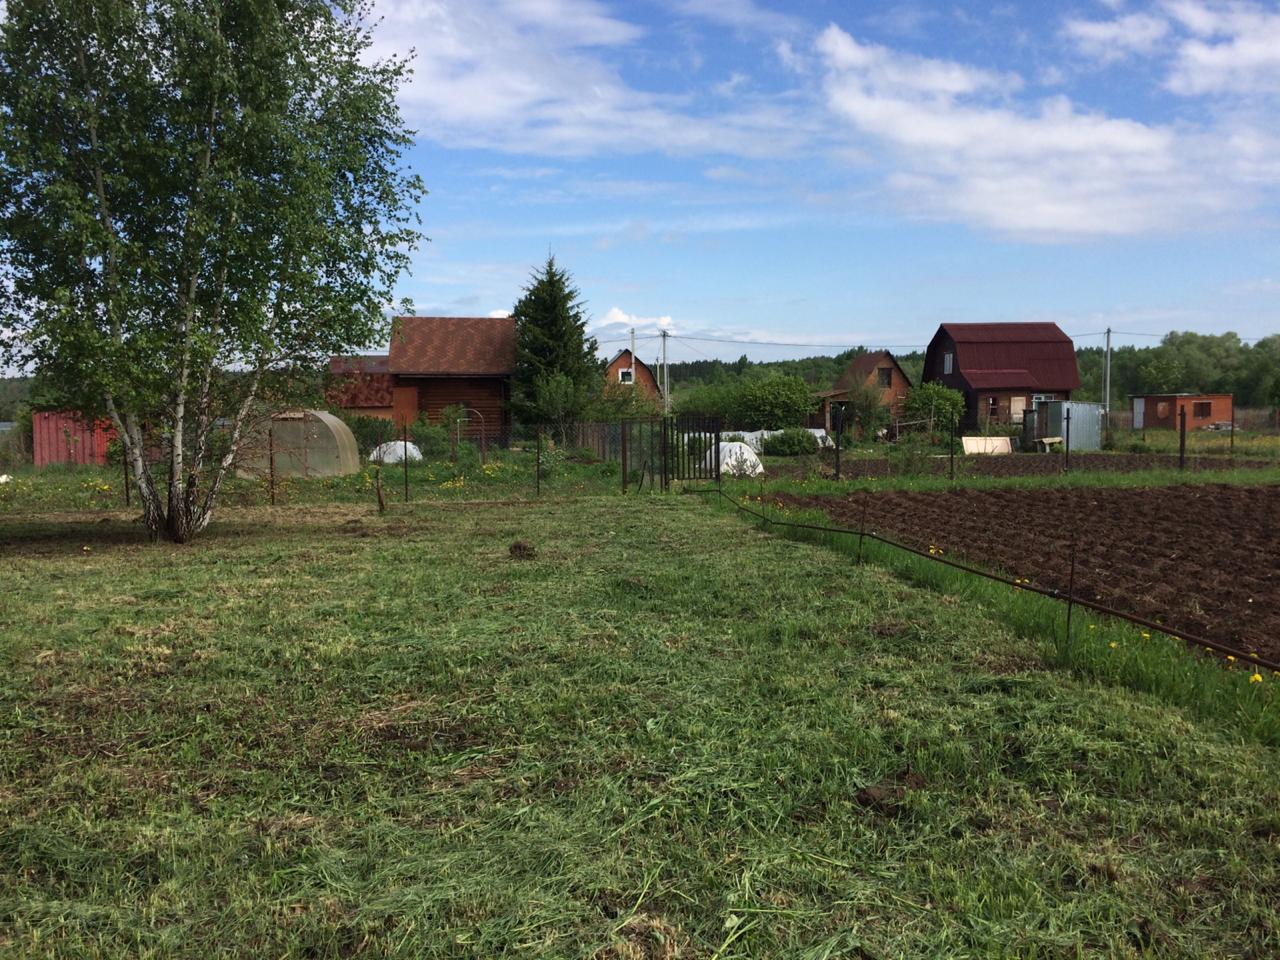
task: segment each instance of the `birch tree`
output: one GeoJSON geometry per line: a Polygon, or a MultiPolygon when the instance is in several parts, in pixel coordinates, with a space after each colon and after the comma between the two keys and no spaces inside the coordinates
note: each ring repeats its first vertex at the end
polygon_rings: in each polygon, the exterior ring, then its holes
{"type": "Polygon", "coordinates": [[[421,181],[403,165],[410,140],[395,99],[409,68],[405,59],[374,60],[368,8],[342,0],[9,0],[0,36],[0,358],[35,371],[74,409],[114,423],[152,536],[186,543],[208,525],[221,486],[263,402],[293,372],[314,368],[324,357],[365,345],[380,334],[393,285],[416,241],[421,181]]]}

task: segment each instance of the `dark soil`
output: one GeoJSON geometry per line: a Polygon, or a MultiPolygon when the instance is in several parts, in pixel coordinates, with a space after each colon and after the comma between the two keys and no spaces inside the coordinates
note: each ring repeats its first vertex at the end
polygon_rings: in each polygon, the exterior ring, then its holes
{"type": "Polygon", "coordinates": [[[918,548],[938,547],[948,556],[1029,580],[1039,587],[1067,590],[1072,543],[1076,543],[1075,595],[1270,659],[1280,661],[1280,486],[1203,485],[1137,489],[1099,488],[1025,490],[961,490],[925,493],[899,491],[834,497],[778,497],[789,506],[822,509],[836,524],[857,529],[866,496],[867,528],[918,548]]]}
{"type": "MultiPolygon", "coordinates": [[[[1011,477],[1052,475],[1062,473],[1067,463],[1060,453],[1046,454],[1029,453],[1000,456],[956,456],[955,462],[956,477],[1011,477]]],[[[950,472],[949,457],[929,455],[911,458],[853,457],[845,455],[842,459],[842,476],[848,479],[917,475],[944,476],[950,472]]],[[[1143,471],[1177,469],[1179,464],[1177,455],[1106,453],[1073,453],[1070,459],[1071,472],[1129,473],[1143,471]]],[[[1280,461],[1222,457],[1199,457],[1187,456],[1186,469],[1190,471],[1275,468],[1280,465],[1280,461]]],[[[795,463],[769,462],[768,471],[773,476],[803,476],[810,467],[797,458],[795,463]]],[[[820,470],[824,476],[834,476],[834,454],[828,452],[822,455],[820,470]]]]}

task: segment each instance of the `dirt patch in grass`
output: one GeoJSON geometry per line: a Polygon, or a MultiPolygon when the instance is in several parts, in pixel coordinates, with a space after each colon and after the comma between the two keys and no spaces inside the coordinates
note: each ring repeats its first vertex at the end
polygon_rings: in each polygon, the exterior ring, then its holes
{"type": "Polygon", "coordinates": [[[791,508],[819,508],[837,523],[856,530],[866,507],[867,528],[919,549],[940,548],[944,555],[1031,580],[1036,586],[1065,591],[1070,583],[1072,546],[1076,549],[1075,594],[1103,604],[1280,661],[1280,487],[1213,485],[1137,489],[1104,487],[1027,490],[1006,489],[868,493],[842,497],[778,497],[791,508]]]}

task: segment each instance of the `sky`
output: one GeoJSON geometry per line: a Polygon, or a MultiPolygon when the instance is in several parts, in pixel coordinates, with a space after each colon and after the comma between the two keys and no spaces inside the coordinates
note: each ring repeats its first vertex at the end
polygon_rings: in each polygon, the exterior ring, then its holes
{"type": "Polygon", "coordinates": [[[552,253],[576,280],[603,353],[613,352],[633,325],[643,339],[670,330],[672,358],[800,356],[857,344],[905,349],[925,344],[941,321],[1053,320],[1087,347],[1109,326],[1119,342],[1150,344],[1171,328],[1260,338],[1280,328],[1280,5],[1210,0],[1035,2],[767,2],[747,0],[379,0],[376,53],[414,53],[414,76],[400,99],[417,141],[407,158],[431,191],[420,207],[426,237],[398,291],[421,314],[480,315],[510,310],[533,270],[552,253]],[[802,346],[771,348],[716,340],[767,340],[802,346]]]}

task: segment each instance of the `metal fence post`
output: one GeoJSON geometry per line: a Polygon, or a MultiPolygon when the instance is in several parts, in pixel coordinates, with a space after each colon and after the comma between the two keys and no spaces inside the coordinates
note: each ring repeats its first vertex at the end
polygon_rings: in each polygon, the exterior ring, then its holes
{"type": "Polygon", "coordinates": [[[620,452],[622,480],[622,491],[625,495],[628,490],[629,451],[628,446],[628,421],[624,418],[621,422],[621,429],[620,452]]]}
{"type": "Polygon", "coordinates": [[[862,501],[862,510],[859,527],[858,556],[858,563],[862,564],[863,548],[863,544],[866,528],[866,523],[869,494],[864,490],[862,501]]]}
{"type": "Polygon", "coordinates": [[[1180,405],[1179,416],[1179,470],[1185,470],[1186,443],[1186,410],[1185,405],[1180,405]]]}
{"type": "Polygon", "coordinates": [[[1069,404],[1065,408],[1064,421],[1065,425],[1064,456],[1064,472],[1069,472],[1070,466],[1071,438],[1071,410],[1069,404]]]}
{"type": "Polygon", "coordinates": [[[954,484],[955,476],[954,465],[956,416],[954,411],[950,421],[949,458],[949,473],[950,481],[954,484]]]}
{"type": "Polygon", "coordinates": [[[407,423],[402,426],[402,461],[403,483],[403,495],[405,504],[409,501],[408,464],[408,460],[407,449],[408,445],[407,434],[407,423]]]}
{"type": "Polygon", "coordinates": [[[1071,629],[1074,600],[1074,581],[1076,565],[1076,555],[1077,543],[1076,538],[1073,534],[1071,544],[1069,577],[1067,595],[1066,630],[1066,639],[1069,644],[1071,637],[1071,629]]]}
{"type": "Polygon", "coordinates": [[[1230,458],[1234,458],[1235,419],[1234,398],[1232,398],[1231,417],[1230,440],[1230,458]]]}
{"type": "Polygon", "coordinates": [[[841,480],[841,443],[843,423],[843,407],[836,405],[835,410],[835,481],[841,480]]]}

